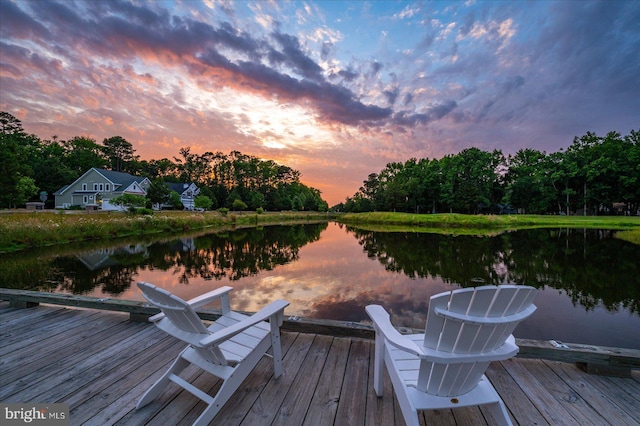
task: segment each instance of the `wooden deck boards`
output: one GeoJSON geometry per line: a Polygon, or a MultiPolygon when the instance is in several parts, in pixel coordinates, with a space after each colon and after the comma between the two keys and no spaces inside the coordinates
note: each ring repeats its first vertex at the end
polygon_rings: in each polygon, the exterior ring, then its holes
{"type": "MultiPolygon", "coordinates": [[[[71,425],[190,425],[205,407],[196,398],[172,385],[155,401],[137,412],[134,407],[141,396],[168,367],[183,346],[150,324],[130,322],[127,314],[49,306],[26,309],[10,308],[6,302],[0,302],[0,402],[64,403],[70,404],[71,425]]],[[[270,358],[264,358],[214,420],[215,425],[400,425],[404,424],[387,375],[384,382],[385,396],[378,399],[372,389],[373,340],[286,332],[282,339],[285,375],[275,381],[270,358]]],[[[630,379],[588,375],[569,363],[516,358],[491,365],[486,374],[501,395],[511,414],[514,424],[531,425],[640,425],[640,372],[634,371],[630,379]]],[[[424,412],[422,420],[425,424],[452,425],[487,425],[487,413],[476,407],[459,409],[424,412]]],[[[219,380],[192,368],[187,373],[196,384],[213,393],[219,386],[219,380]]]]}

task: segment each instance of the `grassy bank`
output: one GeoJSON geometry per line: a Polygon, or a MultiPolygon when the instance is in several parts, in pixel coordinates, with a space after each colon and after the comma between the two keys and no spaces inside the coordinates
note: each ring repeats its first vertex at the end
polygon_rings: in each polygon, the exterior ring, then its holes
{"type": "Polygon", "coordinates": [[[334,220],[366,229],[382,231],[398,231],[431,232],[451,234],[495,234],[505,230],[540,228],[596,228],[625,230],[618,233],[618,237],[640,245],[640,217],[601,217],[512,215],[496,216],[449,214],[422,215],[386,212],[337,215],[333,214],[310,212],[257,213],[249,212],[223,214],[218,212],[157,212],[150,216],[142,216],[125,213],[110,212],[65,214],[61,212],[46,211],[42,212],[18,212],[0,213],[0,253],[73,242],[106,240],[141,235],[182,233],[200,229],[296,223],[321,220],[334,220]]]}
{"type": "Polygon", "coordinates": [[[97,241],[130,236],[169,233],[182,233],[188,231],[209,228],[222,228],[228,226],[240,226],[282,224],[318,220],[329,220],[333,217],[326,213],[308,212],[258,213],[237,213],[231,212],[224,214],[217,212],[158,212],[149,216],[132,215],[127,213],[111,212],[88,213],[84,212],[75,212],[69,215],[62,212],[46,211],[44,212],[12,212],[0,214],[0,253],[17,251],[29,248],[84,241],[97,241]]]}
{"type": "Polygon", "coordinates": [[[640,217],[610,216],[548,216],[526,215],[474,215],[452,214],[415,214],[384,212],[345,214],[340,216],[337,220],[342,223],[369,228],[373,227],[383,230],[426,230],[456,234],[494,233],[498,231],[522,229],[547,228],[579,228],[633,230],[629,233],[636,236],[640,229],[640,217]]]}
{"type": "Polygon", "coordinates": [[[615,237],[632,243],[635,244],[640,245],[640,228],[636,228],[636,229],[621,231],[617,233],[616,233],[615,237]]]}

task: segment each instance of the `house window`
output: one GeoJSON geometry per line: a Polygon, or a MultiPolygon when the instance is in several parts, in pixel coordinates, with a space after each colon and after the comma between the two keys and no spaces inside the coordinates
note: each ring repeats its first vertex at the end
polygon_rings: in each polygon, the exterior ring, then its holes
{"type": "Polygon", "coordinates": [[[105,189],[106,191],[110,191],[110,185],[111,184],[107,183],[105,189]]]}
{"type": "Polygon", "coordinates": [[[82,190],[85,191],[87,190],[87,185],[88,184],[84,183],[82,185],[82,190]]]}
{"type": "Polygon", "coordinates": [[[83,203],[86,204],[88,203],[88,198],[85,194],[85,196],[83,196],[83,203]]]}
{"type": "Polygon", "coordinates": [[[99,184],[95,183],[93,185],[93,190],[97,191],[98,189],[98,185],[99,184]]]}
{"type": "Polygon", "coordinates": [[[103,185],[101,182],[99,185],[99,190],[102,191],[103,191],[103,185]]]}

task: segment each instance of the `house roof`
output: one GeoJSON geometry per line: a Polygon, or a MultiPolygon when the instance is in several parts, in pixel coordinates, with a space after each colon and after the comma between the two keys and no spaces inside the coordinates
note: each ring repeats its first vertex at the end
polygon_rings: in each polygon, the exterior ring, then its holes
{"type": "Polygon", "coordinates": [[[180,194],[181,194],[186,190],[193,184],[189,183],[182,183],[166,182],[165,185],[172,191],[174,191],[180,194]]]}
{"type": "Polygon", "coordinates": [[[140,183],[145,179],[144,177],[134,176],[128,173],[114,171],[110,170],[102,169],[94,169],[99,173],[107,179],[115,184],[120,185],[124,187],[128,187],[131,183],[136,182],[140,183]]]}
{"type": "MultiPolygon", "coordinates": [[[[85,176],[93,170],[114,184],[114,192],[119,192],[129,187],[133,182],[140,184],[147,178],[139,176],[134,176],[128,173],[96,168],[91,168],[71,184],[64,186],[54,193],[54,195],[62,195],[69,187],[73,186],[76,182],[84,180],[85,176]]],[[[73,193],[79,193],[77,191],[73,193]]],[[[93,193],[94,191],[88,191],[93,193]]]]}
{"type": "Polygon", "coordinates": [[[65,185],[62,187],[57,191],[53,194],[54,196],[59,195],[61,195],[64,190],[70,186],[71,185],[65,185]]]}

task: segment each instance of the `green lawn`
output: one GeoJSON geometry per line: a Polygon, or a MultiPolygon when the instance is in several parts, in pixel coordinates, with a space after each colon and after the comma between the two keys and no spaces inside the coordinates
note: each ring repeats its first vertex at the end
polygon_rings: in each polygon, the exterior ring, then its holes
{"type": "Polygon", "coordinates": [[[400,213],[367,213],[339,215],[313,212],[278,212],[258,214],[254,212],[231,212],[224,214],[217,212],[157,212],[152,215],[134,215],[126,213],[110,212],[65,214],[61,211],[29,212],[0,213],[0,252],[9,252],[34,247],[83,241],[109,239],[127,236],[161,233],[178,233],[207,228],[281,224],[322,220],[332,220],[366,229],[382,231],[402,231],[484,235],[515,229],[548,228],[596,228],[625,230],[618,233],[618,237],[640,245],[640,217],[606,216],[587,216],[481,215],[445,214],[423,215],[400,213]]]}
{"type": "Polygon", "coordinates": [[[459,234],[491,234],[506,230],[545,228],[572,228],[611,229],[628,230],[629,240],[640,233],[640,217],[610,216],[559,216],[525,215],[475,215],[453,214],[417,214],[382,212],[345,214],[336,219],[340,222],[370,229],[394,231],[404,230],[459,234]]]}
{"type": "Polygon", "coordinates": [[[310,212],[284,212],[280,213],[230,212],[225,214],[217,212],[205,212],[167,211],[157,212],[152,215],[136,215],[120,212],[104,212],[90,213],[79,211],[67,214],[63,211],[50,211],[36,212],[17,211],[0,213],[0,252],[10,252],[35,247],[84,241],[110,239],[128,236],[167,233],[178,233],[207,228],[212,229],[239,226],[249,226],[323,220],[330,220],[332,215],[326,213],[310,212]]]}

